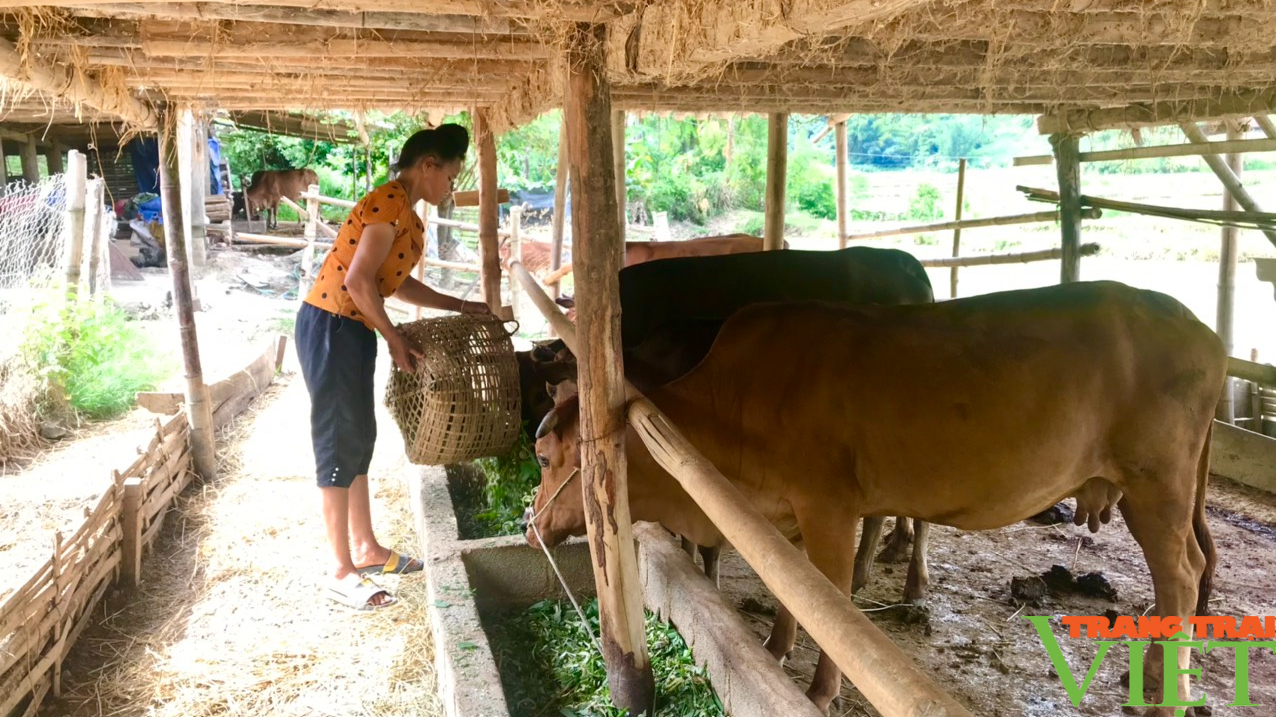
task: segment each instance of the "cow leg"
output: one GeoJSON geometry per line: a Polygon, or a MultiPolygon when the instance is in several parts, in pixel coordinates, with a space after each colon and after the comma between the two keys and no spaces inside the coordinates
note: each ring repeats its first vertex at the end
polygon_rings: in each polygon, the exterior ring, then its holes
{"type": "Polygon", "coordinates": [[[686,537],[681,537],[681,546],[684,552],[692,559],[693,563],[696,551],[696,544],[686,537]]]}
{"type": "Polygon", "coordinates": [[[699,552],[703,562],[705,573],[711,582],[717,587],[719,584],[719,575],[718,571],[719,559],[721,548],[720,546],[699,546],[699,552]]]}
{"type": "Polygon", "coordinates": [[[772,630],[770,634],[764,643],[764,647],[772,656],[776,660],[782,664],[787,656],[791,653],[796,641],[797,625],[796,619],[784,605],[780,604],[772,630]]]}
{"type": "MultiPolygon", "coordinates": [[[[827,577],[832,584],[849,597],[853,583],[855,562],[853,556],[854,532],[839,529],[846,524],[845,515],[831,515],[827,512],[813,511],[805,515],[799,512],[798,521],[808,556],[814,567],[827,577]]],[[[827,653],[822,650],[807,696],[820,711],[827,712],[834,698],[840,694],[843,674],[827,653]]],[[[861,517],[851,513],[849,522],[852,526],[861,517]]]]}
{"type": "Polygon", "coordinates": [[[877,558],[878,562],[896,563],[908,561],[910,554],[910,544],[913,538],[913,529],[911,519],[901,516],[896,516],[895,526],[884,550],[877,558]]]}
{"type": "Polygon", "coordinates": [[[854,576],[851,590],[853,594],[866,586],[870,578],[873,552],[875,552],[880,539],[885,520],[885,516],[865,516],[863,520],[863,524],[859,546],[855,557],[854,576]]]}
{"type": "MultiPolygon", "coordinates": [[[[1192,531],[1193,495],[1167,496],[1164,483],[1155,494],[1136,494],[1128,491],[1118,504],[1132,535],[1142,548],[1153,580],[1157,615],[1164,617],[1179,617],[1190,640],[1193,629],[1188,621],[1195,613],[1199,584],[1205,570],[1206,559],[1192,531]]],[[[1181,699],[1190,699],[1190,687],[1187,675],[1181,676],[1177,686],[1162,684],[1164,656],[1161,646],[1152,644],[1145,655],[1144,691],[1150,703],[1162,702],[1160,686],[1166,693],[1176,688],[1181,699]]],[[[1174,717],[1174,707],[1149,707],[1147,717],[1174,717]]],[[[1175,649],[1180,667],[1186,668],[1190,662],[1191,649],[1175,649]]]]}
{"type": "Polygon", "coordinates": [[[914,523],[915,531],[913,549],[905,586],[903,599],[905,603],[920,606],[924,601],[929,581],[927,558],[929,527],[929,523],[917,519],[914,523]]]}

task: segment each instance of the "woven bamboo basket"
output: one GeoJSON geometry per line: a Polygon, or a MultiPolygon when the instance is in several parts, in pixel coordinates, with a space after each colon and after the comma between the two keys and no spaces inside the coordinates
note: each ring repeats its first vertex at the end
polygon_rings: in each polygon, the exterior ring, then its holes
{"type": "Polygon", "coordinates": [[[521,398],[518,367],[512,342],[502,320],[491,315],[460,315],[417,320],[398,327],[425,356],[417,359],[415,373],[405,372],[393,365],[387,386],[386,403],[400,429],[409,460],[418,465],[443,465],[503,454],[512,447],[521,428],[521,398]]]}

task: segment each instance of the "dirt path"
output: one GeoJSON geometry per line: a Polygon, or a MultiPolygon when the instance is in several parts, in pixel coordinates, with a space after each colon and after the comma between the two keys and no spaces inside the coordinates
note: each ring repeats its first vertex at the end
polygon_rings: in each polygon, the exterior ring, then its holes
{"type": "MultiPolygon", "coordinates": [[[[48,717],[245,715],[261,716],[441,715],[435,696],[431,643],[421,574],[383,582],[398,591],[402,604],[379,613],[352,613],[322,598],[318,584],[326,550],[318,507],[308,429],[309,400],[291,352],[282,377],[220,440],[221,477],[214,484],[190,488],[170,517],[155,552],[143,562],[143,583],[139,591],[112,591],[97,612],[106,619],[82,635],[63,671],[64,697],[46,702],[40,713],[48,717]]],[[[373,514],[384,544],[411,551],[416,542],[402,482],[403,448],[392,419],[379,407],[380,436],[373,464],[373,514]]],[[[385,385],[385,356],[379,364],[378,386],[385,385]]]]}
{"type": "MultiPolygon", "coordinates": [[[[1128,667],[1128,652],[1124,646],[1111,650],[1079,708],[1072,706],[1033,627],[1022,615],[1101,615],[1109,609],[1123,615],[1141,615],[1153,602],[1150,577],[1140,550],[1117,515],[1094,536],[1085,527],[1020,524],[996,531],[968,533],[934,525],[930,534],[929,624],[902,624],[894,611],[875,609],[900,602],[907,565],[875,565],[870,585],[856,598],[857,605],[928,673],[976,713],[988,717],[1051,717],[1120,715],[1128,695],[1119,678],[1128,667]],[[1010,601],[1010,579],[1038,575],[1054,565],[1067,567],[1076,575],[1100,570],[1117,592],[1116,601],[1070,594],[1050,597],[1039,607],[1020,609],[1010,601]]],[[[1276,611],[1276,598],[1271,577],[1276,565],[1276,499],[1217,477],[1211,485],[1209,522],[1220,556],[1211,606],[1215,616],[1273,615],[1276,611]]],[[[1222,650],[1204,657],[1194,650],[1193,667],[1203,667],[1204,680],[1193,680],[1198,699],[1203,685],[1214,717],[1254,717],[1273,714],[1276,704],[1276,654],[1254,650],[1250,662],[1251,699],[1259,707],[1227,707],[1233,696],[1233,657],[1222,650]]],[[[735,551],[726,550],[721,568],[720,585],[760,640],[769,633],[777,603],[735,551]]],[[[804,691],[810,683],[819,648],[801,631],[799,643],[784,667],[804,691]]],[[[1081,680],[1097,649],[1093,641],[1059,639],[1073,673],[1081,680]]],[[[879,715],[845,680],[841,704],[830,714],[860,717],[879,715]]],[[[1054,620],[1056,636],[1062,627],[1054,620]]]]}

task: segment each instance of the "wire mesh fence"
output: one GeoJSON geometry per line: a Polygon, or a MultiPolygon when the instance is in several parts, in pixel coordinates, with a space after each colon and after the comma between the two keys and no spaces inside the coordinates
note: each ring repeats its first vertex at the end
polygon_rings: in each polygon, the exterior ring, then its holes
{"type": "Polygon", "coordinates": [[[67,233],[64,228],[66,212],[66,187],[64,175],[55,175],[33,184],[20,181],[10,184],[0,197],[0,315],[22,306],[15,293],[55,286],[65,275],[67,252],[67,233]]]}

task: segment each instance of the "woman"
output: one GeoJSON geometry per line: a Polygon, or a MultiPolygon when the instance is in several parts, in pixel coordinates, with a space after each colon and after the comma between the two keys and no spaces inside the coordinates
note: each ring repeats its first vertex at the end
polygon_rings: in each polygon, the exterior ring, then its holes
{"type": "Polygon", "coordinates": [[[412,135],[404,145],[396,164],[398,177],[367,194],[351,211],[296,318],[296,345],[304,379],[312,401],[311,418],[312,438],[326,530],[332,553],[328,589],[330,598],[355,609],[368,610],[394,605],[395,598],[363,574],[370,572],[405,573],[420,571],[423,563],[379,545],[371,525],[368,471],[376,438],[374,376],[378,331],[386,343],[396,366],[410,372],[419,354],[387,317],[383,298],[393,295],[412,305],[466,313],[488,313],[488,306],[438,293],[410,276],[424,249],[423,225],[412,209],[420,199],[437,206],[452,190],[470,139],[466,130],[459,125],[447,124],[412,135]]]}

